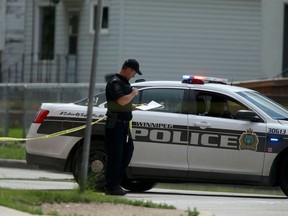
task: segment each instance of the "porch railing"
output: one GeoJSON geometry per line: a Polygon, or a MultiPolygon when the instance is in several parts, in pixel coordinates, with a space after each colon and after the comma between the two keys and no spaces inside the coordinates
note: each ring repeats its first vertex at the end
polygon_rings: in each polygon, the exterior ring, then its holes
{"type": "Polygon", "coordinates": [[[77,56],[75,55],[56,54],[53,59],[41,60],[40,61],[40,57],[44,54],[37,54],[33,53],[31,54],[7,53],[3,52],[2,55],[2,60],[0,70],[0,82],[5,83],[77,83],[77,56]]]}

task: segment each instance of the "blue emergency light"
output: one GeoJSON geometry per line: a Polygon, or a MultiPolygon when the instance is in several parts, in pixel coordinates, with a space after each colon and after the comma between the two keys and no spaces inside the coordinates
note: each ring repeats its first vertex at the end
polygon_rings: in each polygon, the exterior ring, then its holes
{"type": "Polygon", "coordinates": [[[267,138],[268,142],[275,143],[277,143],[282,140],[281,137],[273,135],[274,136],[269,135],[267,138]]]}

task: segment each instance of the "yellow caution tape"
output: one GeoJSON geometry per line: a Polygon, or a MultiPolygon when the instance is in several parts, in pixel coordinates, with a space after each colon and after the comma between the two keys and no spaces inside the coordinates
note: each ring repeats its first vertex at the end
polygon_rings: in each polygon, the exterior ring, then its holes
{"type": "Polygon", "coordinates": [[[129,129],[132,130],[132,124],[133,124],[131,119],[129,122],[129,129]]]}
{"type": "MultiPolygon", "coordinates": [[[[80,126],[73,128],[57,132],[51,134],[38,137],[30,138],[18,138],[4,137],[0,137],[0,141],[8,142],[13,141],[22,141],[35,140],[42,139],[51,138],[67,134],[81,130],[85,128],[86,126],[87,125],[84,125],[80,126]]],[[[104,116],[104,117],[97,120],[91,123],[91,125],[93,125],[107,118],[107,116],[104,116]]]]}

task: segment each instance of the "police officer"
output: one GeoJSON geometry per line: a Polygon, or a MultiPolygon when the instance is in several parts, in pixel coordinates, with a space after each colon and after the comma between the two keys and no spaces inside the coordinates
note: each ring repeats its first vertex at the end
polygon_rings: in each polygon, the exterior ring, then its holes
{"type": "Polygon", "coordinates": [[[137,74],[142,75],[139,69],[139,63],[134,59],[127,59],[124,63],[119,73],[114,76],[106,85],[107,113],[107,118],[105,132],[105,143],[107,155],[107,162],[105,174],[106,185],[105,190],[105,195],[118,195],[122,196],[126,194],[125,190],[120,185],[133,154],[134,146],[130,133],[129,122],[132,118],[132,100],[138,93],[138,89],[131,87],[129,80],[137,74]]]}

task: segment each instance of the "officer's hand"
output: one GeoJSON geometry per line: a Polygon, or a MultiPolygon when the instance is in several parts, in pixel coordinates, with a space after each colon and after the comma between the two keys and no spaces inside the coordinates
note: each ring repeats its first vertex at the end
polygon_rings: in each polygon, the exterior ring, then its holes
{"type": "Polygon", "coordinates": [[[133,87],[132,89],[132,93],[134,96],[138,95],[138,91],[140,91],[138,89],[133,87]]]}

